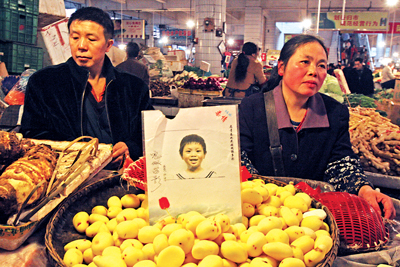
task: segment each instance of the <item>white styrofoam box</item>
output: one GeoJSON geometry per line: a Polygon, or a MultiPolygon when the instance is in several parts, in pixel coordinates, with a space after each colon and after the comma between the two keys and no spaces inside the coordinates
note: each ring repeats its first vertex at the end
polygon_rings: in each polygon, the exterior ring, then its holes
{"type": "Polygon", "coordinates": [[[168,51],[167,54],[169,56],[177,56],[177,61],[184,60],[186,59],[185,51],[181,50],[170,50],[172,51],[168,51]]]}
{"type": "Polygon", "coordinates": [[[39,13],[49,14],[52,15],[65,17],[66,16],[66,12],[65,7],[64,0],[39,0],[39,13]]]}
{"type": "Polygon", "coordinates": [[[166,61],[165,63],[171,70],[172,71],[183,71],[184,66],[181,61],[166,61]]]}
{"type": "Polygon", "coordinates": [[[55,65],[61,63],[65,62],[71,56],[71,52],[69,44],[69,37],[67,25],[68,19],[66,18],[61,20],[47,26],[39,30],[42,36],[44,41],[45,47],[50,57],[51,63],[55,65]]]}
{"type": "Polygon", "coordinates": [[[58,21],[66,17],[66,12],[65,7],[64,0],[39,0],[39,8],[38,25],[38,29],[39,29],[46,26],[58,21]]]}

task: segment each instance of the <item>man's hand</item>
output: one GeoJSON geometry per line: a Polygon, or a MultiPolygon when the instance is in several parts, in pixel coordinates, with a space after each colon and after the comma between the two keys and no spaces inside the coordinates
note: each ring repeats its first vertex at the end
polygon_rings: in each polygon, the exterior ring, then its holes
{"type": "Polygon", "coordinates": [[[370,186],[366,185],[359,190],[358,196],[363,198],[377,211],[380,216],[382,216],[382,212],[380,208],[379,204],[382,204],[383,208],[384,218],[391,219],[393,219],[396,215],[396,211],[393,205],[393,203],[390,197],[377,191],[373,189],[370,186]]]}
{"type": "Polygon", "coordinates": [[[129,155],[129,150],[127,146],[124,142],[118,142],[113,146],[112,155],[112,160],[109,166],[113,166],[116,169],[123,164],[123,160],[129,155]]]}

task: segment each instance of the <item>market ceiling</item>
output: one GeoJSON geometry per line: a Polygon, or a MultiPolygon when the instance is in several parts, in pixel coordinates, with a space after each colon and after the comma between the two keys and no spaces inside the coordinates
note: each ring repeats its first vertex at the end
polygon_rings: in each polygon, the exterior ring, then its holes
{"type": "MultiPolygon", "coordinates": [[[[131,16],[132,18],[151,19],[160,24],[184,24],[184,20],[186,20],[190,17],[194,17],[195,4],[197,0],[72,0],[73,2],[83,4],[87,6],[95,6],[110,12],[114,12],[117,16],[122,13],[125,16],[131,16]]],[[[260,0],[258,5],[267,13],[265,14],[268,18],[268,11],[272,11],[277,21],[301,21],[309,13],[317,12],[319,0],[260,0]],[[285,14],[279,17],[279,13],[285,14]],[[286,19],[284,20],[278,19],[281,17],[286,19]]],[[[342,11],[343,6],[343,2],[345,2],[346,11],[358,12],[377,11],[393,11],[396,9],[388,7],[385,0],[375,0],[371,1],[359,0],[346,1],[342,0],[330,0],[332,1],[320,0],[321,12],[336,11],[342,11]]],[[[244,13],[245,7],[258,1],[250,0],[226,0],[227,9],[227,24],[231,21],[234,23],[244,21],[244,13]]],[[[396,17],[400,18],[400,14],[397,10],[398,16],[396,17]]],[[[399,2],[396,6],[400,6],[399,2]]]]}

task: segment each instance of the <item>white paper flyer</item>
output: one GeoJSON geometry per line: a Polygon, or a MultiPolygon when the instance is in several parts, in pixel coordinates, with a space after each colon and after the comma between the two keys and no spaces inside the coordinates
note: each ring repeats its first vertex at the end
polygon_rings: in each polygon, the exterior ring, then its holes
{"type": "Polygon", "coordinates": [[[199,212],[207,217],[221,213],[228,215],[232,223],[241,222],[240,167],[239,140],[238,134],[237,109],[236,105],[201,107],[181,109],[174,119],[167,119],[160,110],[143,111],[143,131],[146,162],[150,225],[169,215],[175,216],[194,210],[199,212]]]}

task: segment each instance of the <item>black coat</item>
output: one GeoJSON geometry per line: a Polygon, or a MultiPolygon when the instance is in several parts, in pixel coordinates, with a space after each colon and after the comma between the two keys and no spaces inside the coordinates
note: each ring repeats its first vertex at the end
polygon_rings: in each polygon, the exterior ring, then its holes
{"type": "MultiPolygon", "coordinates": [[[[78,66],[71,57],[67,62],[54,66],[47,67],[34,73],[28,81],[25,98],[24,111],[21,124],[21,132],[26,138],[46,139],[60,141],[66,140],[70,141],[85,134],[83,130],[83,101],[89,73],[87,69],[78,66]]],[[[115,69],[106,55],[103,68],[106,78],[105,100],[113,144],[120,142],[125,142],[129,149],[130,155],[134,160],[143,155],[142,142],[142,131],[141,110],[154,109],[150,103],[148,86],[140,79],[130,74],[115,69]]]]}
{"type": "Polygon", "coordinates": [[[350,90],[352,94],[353,93],[362,94],[370,96],[374,93],[374,84],[373,79],[372,72],[369,68],[363,67],[363,70],[361,76],[359,76],[356,69],[354,68],[348,68],[344,70],[344,74],[350,90]]]}
{"type": "MultiPolygon", "coordinates": [[[[286,126],[279,129],[280,141],[283,148],[283,158],[286,176],[307,179],[323,181],[325,172],[329,163],[337,161],[347,156],[355,157],[354,153],[351,147],[349,132],[349,113],[348,108],[330,97],[323,94],[318,93],[314,97],[316,105],[312,119],[309,124],[313,124],[313,126],[307,127],[307,121],[305,121],[301,130],[297,133],[291,125],[289,119],[286,107],[281,104],[276,100],[276,106],[277,112],[283,112],[287,121],[284,122],[286,126]],[[326,113],[329,125],[323,119],[326,113]],[[324,108],[326,111],[324,115],[324,108]]],[[[261,175],[270,176],[274,176],[274,172],[271,154],[269,150],[270,144],[265,109],[264,99],[262,93],[258,93],[243,99],[239,107],[240,144],[242,150],[246,151],[251,162],[261,175]]],[[[313,113],[308,109],[307,116],[313,113]]],[[[275,100],[278,94],[274,91],[275,100]]],[[[275,91],[280,87],[276,87],[275,91]]]]}

